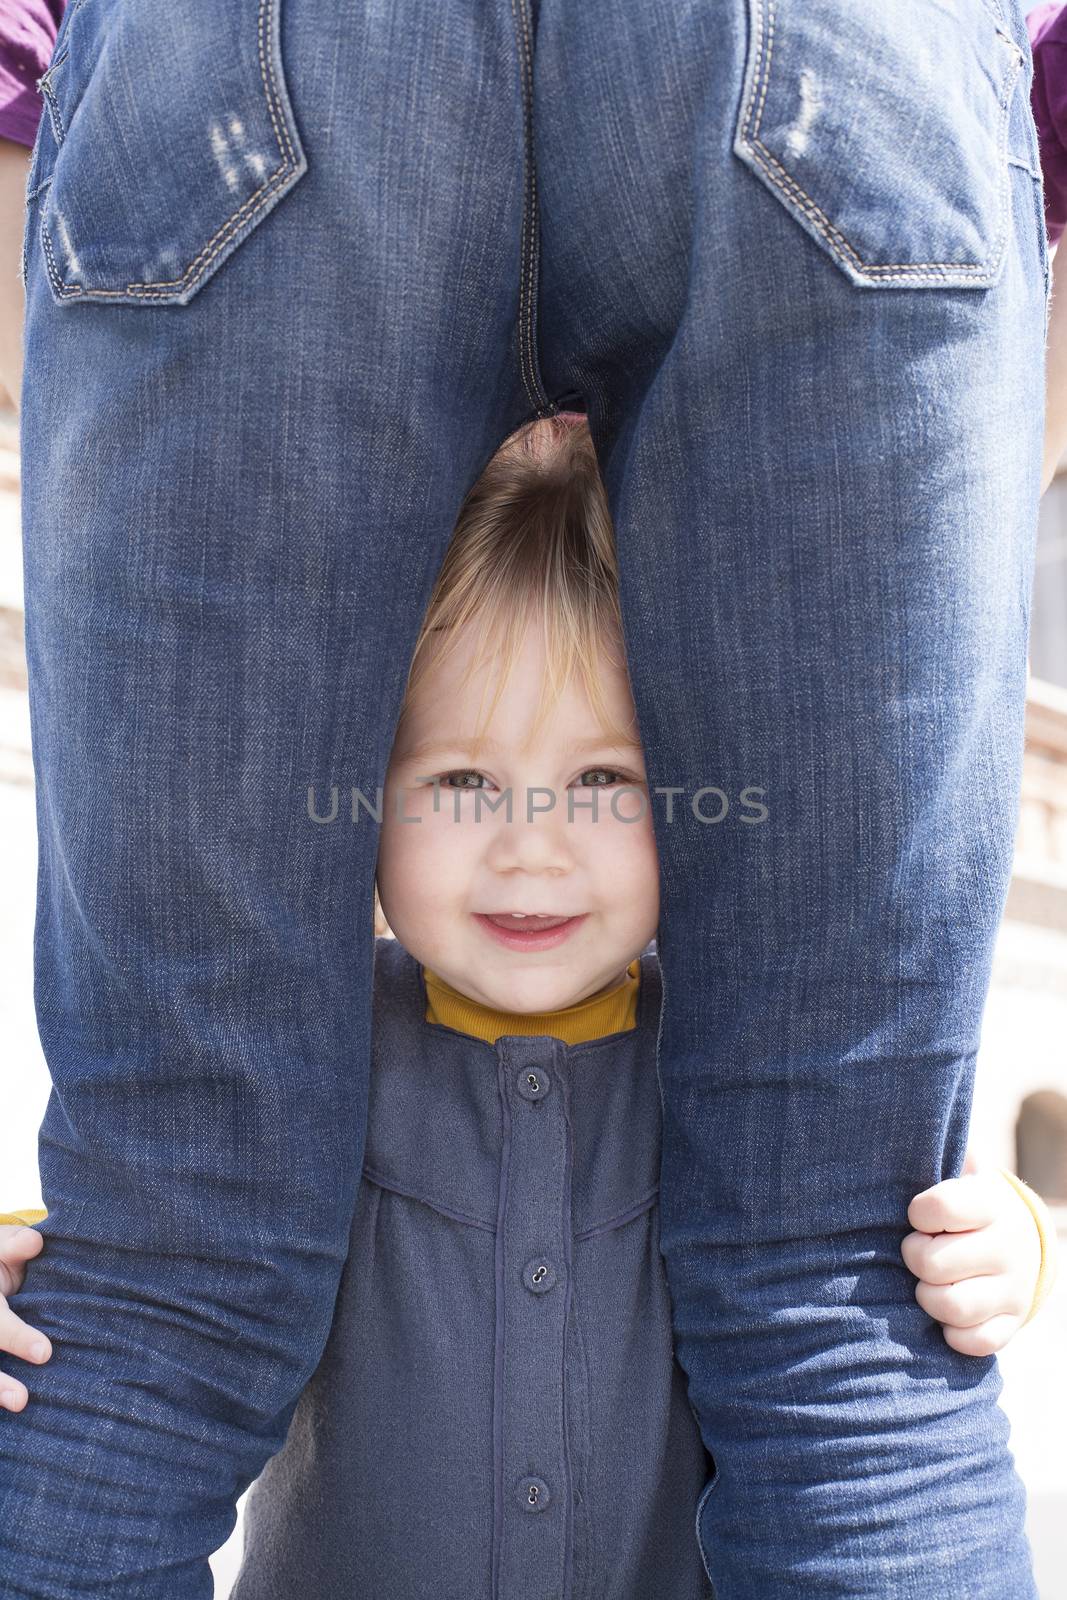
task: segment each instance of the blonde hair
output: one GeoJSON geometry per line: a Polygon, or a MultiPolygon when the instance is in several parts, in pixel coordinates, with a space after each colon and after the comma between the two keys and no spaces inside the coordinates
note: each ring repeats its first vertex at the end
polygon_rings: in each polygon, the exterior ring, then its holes
{"type": "MultiPolygon", "coordinates": [[[[621,727],[607,714],[600,685],[599,657],[601,650],[625,670],[622,627],[614,530],[593,441],[584,417],[572,421],[558,415],[526,422],[503,442],[466,495],[440,569],[413,652],[397,730],[423,677],[457,644],[461,627],[477,617],[484,644],[467,668],[463,682],[496,653],[500,664],[495,695],[472,740],[476,750],[512,670],[528,628],[536,617],[543,629],[548,670],[531,737],[576,672],[608,740],[627,741],[635,737],[635,726],[621,727]]],[[[375,887],[375,934],[390,934],[375,887]]]]}
{"type": "Polygon", "coordinates": [[[512,671],[528,627],[537,620],[543,629],[547,667],[531,738],[574,674],[578,675],[607,737],[621,741],[634,737],[634,728],[621,728],[608,716],[600,686],[599,655],[602,650],[625,669],[623,638],[614,529],[591,435],[584,417],[572,421],[554,416],[526,423],[504,441],[467,494],[434,587],[411,660],[400,723],[425,673],[453,650],[463,626],[477,617],[484,643],[461,681],[495,656],[500,668],[492,701],[472,740],[476,749],[512,671]]]}

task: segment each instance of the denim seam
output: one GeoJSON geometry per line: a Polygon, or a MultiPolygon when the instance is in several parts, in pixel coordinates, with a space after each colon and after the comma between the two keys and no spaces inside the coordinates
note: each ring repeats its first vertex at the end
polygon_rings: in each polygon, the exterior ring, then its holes
{"type": "Polygon", "coordinates": [[[40,89],[45,86],[56,71],[66,60],[69,54],[69,44],[66,43],[62,53],[55,56],[51,61],[47,69],[37,81],[36,87],[40,89]]]}
{"type": "Polygon", "coordinates": [[[42,241],[48,263],[49,274],[58,295],[68,298],[125,293],[148,299],[167,294],[173,289],[187,287],[205,274],[214,258],[240,226],[266,204],[273,190],[286,180],[297,165],[285,120],[278,116],[273,61],[263,47],[265,39],[270,36],[277,0],[261,0],[259,14],[259,59],[269,113],[279,147],[285,151],[283,163],[227,220],[207,243],[180,278],[165,283],[149,284],[135,283],[101,289],[85,289],[82,285],[65,285],[56,265],[46,224],[42,226],[42,241]]]}
{"type": "Polygon", "coordinates": [[[537,264],[539,260],[539,226],[533,126],[532,56],[526,0],[511,0],[519,52],[520,80],[523,110],[524,188],[520,251],[519,334],[520,375],[528,396],[538,414],[556,409],[549,400],[540,381],[536,344],[536,322],[537,264]]]}
{"type": "Polygon", "coordinates": [[[1002,0],[981,0],[984,6],[994,20],[1006,28],[1010,26],[1010,20],[1005,11],[1002,0]]]}
{"type": "MultiPolygon", "coordinates": [[[[86,0],[71,0],[64,14],[62,21],[64,32],[62,52],[53,56],[41,77],[36,80],[35,87],[40,93],[49,89],[52,76],[55,72],[67,59],[69,52],[70,21],[86,0]]],[[[58,32],[53,49],[59,45],[58,32]]]]}
{"type": "Polygon", "coordinates": [[[1008,164],[1019,168],[1026,172],[1034,179],[1038,179],[1040,175],[1035,170],[1031,163],[1016,156],[1008,156],[1008,164]]]}
{"type": "MultiPolygon", "coordinates": [[[[758,20],[754,49],[754,69],[748,100],[743,112],[740,140],[767,174],[769,180],[813,222],[834,255],[870,277],[891,281],[907,282],[910,275],[933,271],[973,274],[973,281],[980,283],[994,280],[1008,229],[1010,192],[1006,159],[1001,184],[1001,222],[993,253],[993,266],[980,263],[928,262],[874,265],[866,262],[758,137],[770,75],[773,48],[775,0],[769,0],[766,36],[763,25],[763,0],[753,0],[758,20]],[[751,135],[748,131],[758,88],[759,102],[751,135]]],[[[1012,92],[1024,59],[1018,44],[998,25],[998,33],[1014,54],[1014,65],[1007,74],[1000,104],[999,150],[1002,158],[1006,157],[1008,113],[1012,92]]]]}
{"type": "Polygon", "coordinates": [[[701,1516],[705,1503],[719,1482],[719,1473],[718,1469],[705,1485],[698,1500],[694,1521],[697,1545],[705,1571],[708,1577],[709,1581],[713,1582],[712,1574],[709,1566],[708,1559],[700,1531],[701,1516]]]}
{"type": "Polygon", "coordinates": [[[67,59],[67,52],[64,52],[38,81],[38,87],[42,95],[52,125],[57,147],[63,144],[66,134],[65,123],[52,87],[51,76],[67,59]]]}
{"type": "Polygon", "coordinates": [[[1044,302],[1044,346],[1047,352],[1048,336],[1051,316],[1052,294],[1052,281],[1051,248],[1048,242],[1048,237],[1044,206],[1045,192],[1043,174],[1039,172],[1035,174],[1028,168],[1024,168],[1031,178],[1031,189],[1039,234],[1038,243],[1043,272],[1044,302]]]}
{"type": "Polygon", "coordinates": [[[35,80],[34,87],[42,101],[35,138],[31,150],[25,192],[25,214],[19,268],[19,280],[25,290],[27,284],[29,260],[29,244],[32,225],[37,218],[33,203],[52,181],[51,173],[43,180],[37,181],[45,123],[44,114],[46,108],[57,145],[62,141],[63,121],[57,101],[51,92],[51,79],[54,72],[66,59],[69,52],[69,35],[71,20],[86,0],[71,0],[61,20],[52,48],[52,56],[44,72],[35,80]]]}
{"type": "Polygon", "coordinates": [[[25,293],[28,273],[29,243],[33,222],[33,207],[36,194],[36,190],[33,194],[28,194],[24,201],[24,217],[18,277],[25,293]]]}

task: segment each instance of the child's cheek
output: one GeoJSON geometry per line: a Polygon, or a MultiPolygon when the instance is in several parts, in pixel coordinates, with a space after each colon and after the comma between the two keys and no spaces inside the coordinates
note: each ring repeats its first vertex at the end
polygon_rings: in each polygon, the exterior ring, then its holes
{"type": "Polygon", "coordinates": [[[464,829],[433,813],[432,808],[422,811],[408,805],[404,814],[417,820],[383,824],[377,871],[379,893],[386,919],[402,943],[404,933],[418,939],[453,911],[462,893],[462,886],[470,874],[465,869],[464,829]]]}
{"type": "Polygon", "coordinates": [[[610,795],[602,797],[596,821],[580,812],[576,813],[576,835],[583,849],[593,858],[614,869],[624,872],[627,877],[644,876],[651,871],[658,877],[658,862],[653,827],[646,797],[643,807],[641,797],[629,791],[617,791],[613,805],[610,795]]]}
{"type": "Polygon", "coordinates": [[[420,790],[404,790],[398,788],[386,791],[383,805],[378,858],[379,889],[383,899],[391,892],[394,898],[406,897],[408,882],[420,869],[425,857],[434,851],[432,809],[425,806],[420,790]]]}
{"type": "Polygon", "coordinates": [[[614,830],[613,844],[618,856],[614,866],[620,885],[635,902],[640,899],[642,903],[658,905],[660,867],[652,817],[647,813],[637,821],[619,826],[614,830]]]}
{"type": "Polygon", "coordinates": [[[489,813],[476,814],[474,794],[441,787],[435,807],[432,789],[418,790],[409,796],[404,815],[412,819],[398,824],[395,833],[411,871],[430,875],[430,880],[423,882],[423,894],[436,895],[432,883],[442,892],[453,890],[462,878],[465,864],[473,860],[488,844],[500,822],[489,813]]]}

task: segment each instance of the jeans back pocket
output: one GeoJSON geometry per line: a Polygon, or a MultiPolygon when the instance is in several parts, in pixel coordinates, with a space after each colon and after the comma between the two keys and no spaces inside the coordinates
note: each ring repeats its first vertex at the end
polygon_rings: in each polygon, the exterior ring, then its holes
{"type": "Polygon", "coordinates": [[[1009,108],[1026,59],[997,0],[878,0],[876,5],[851,0],[748,0],[748,35],[745,80],[732,149],[854,284],[866,287],[987,287],[998,281],[1005,259],[1011,220],[1009,108]]]}
{"type": "Polygon", "coordinates": [[[71,0],[49,67],[39,83],[45,104],[32,163],[39,218],[36,233],[52,295],[57,303],[88,301],[149,305],[186,304],[308,169],[282,66],[279,0],[204,5],[191,0],[71,0]]]}

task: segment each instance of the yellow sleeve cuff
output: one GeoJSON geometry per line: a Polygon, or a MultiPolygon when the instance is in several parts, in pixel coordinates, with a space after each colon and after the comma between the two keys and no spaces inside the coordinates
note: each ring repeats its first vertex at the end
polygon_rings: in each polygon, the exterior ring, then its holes
{"type": "Polygon", "coordinates": [[[26,1209],[0,1213],[0,1224],[14,1224],[33,1225],[47,1218],[48,1214],[47,1209],[37,1208],[26,1208],[26,1209]]]}
{"type": "Polygon", "coordinates": [[[999,1167],[999,1171],[1018,1193],[1030,1210],[1037,1226],[1041,1245],[1041,1258],[1038,1276],[1031,1307],[1022,1325],[1032,1320],[1047,1298],[1056,1277],[1058,1245],[1055,1227],[1050,1212],[1041,1197],[1027,1183],[1006,1167],[999,1167]]]}

